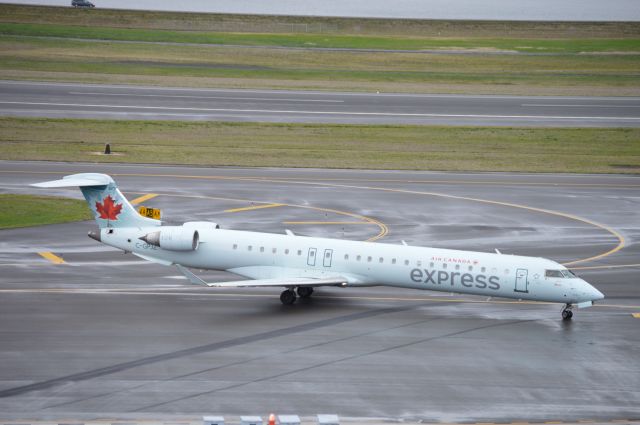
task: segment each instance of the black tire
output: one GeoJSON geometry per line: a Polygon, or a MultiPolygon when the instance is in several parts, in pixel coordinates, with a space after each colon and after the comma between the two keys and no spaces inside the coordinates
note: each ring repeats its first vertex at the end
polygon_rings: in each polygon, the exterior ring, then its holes
{"type": "Polygon", "coordinates": [[[571,310],[563,310],[562,313],[562,319],[565,320],[569,320],[572,318],[573,314],[571,310]]]}
{"type": "Polygon", "coordinates": [[[291,290],[286,290],[281,293],[280,298],[282,304],[286,305],[290,305],[294,304],[297,298],[295,291],[291,290]]]}
{"type": "Polygon", "coordinates": [[[314,291],[314,288],[312,287],[298,287],[297,290],[297,294],[302,298],[306,298],[304,299],[311,297],[314,291]]]}

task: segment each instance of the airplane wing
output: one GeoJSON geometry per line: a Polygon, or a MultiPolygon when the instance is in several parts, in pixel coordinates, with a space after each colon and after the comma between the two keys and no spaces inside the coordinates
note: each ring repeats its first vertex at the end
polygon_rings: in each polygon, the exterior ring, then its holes
{"type": "Polygon", "coordinates": [[[179,271],[192,283],[198,285],[205,285],[211,287],[299,287],[303,286],[310,287],[326,286],[347,285],[348,279],[341,277],[320,278],[298,277],[290,277],[236,281],[224,282],[207,282],[202,279],[181,265],[175,264],[179,271]]]}

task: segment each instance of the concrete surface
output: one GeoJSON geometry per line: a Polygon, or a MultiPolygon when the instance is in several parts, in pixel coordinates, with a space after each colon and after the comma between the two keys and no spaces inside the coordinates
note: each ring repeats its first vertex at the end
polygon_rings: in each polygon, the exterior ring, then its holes
{"type": "Polygon", "coordinates": [[[428,124],[451,125],[574,127],[636,127],[640,125],[640,97],[577,97],[458,95],[428,95],[252,90],[142,87],[67,83],[0,81],[0,116],[13,116],[164,120],[205,120],[369,124],[428,124]]]}
{"type": "MultiPolygon", "coordinates": [[[[228,228],[307,234],[413,244],[543,256],[567,263],[608,297],[599,305],[577,311],[571,323],[560,321],[560,305],[529,303],[387,288],[322,288],[310,300],[286,308],[278,302],[279,289],[223,290],[190,286],[174,269],[148,263],[103,246],[85,236],[95,225],[89,222],[0,231],[0,424],[40,420],[64,422],[121,420],[130,423],[149,421],[197,422],[202,415],[298,414],[305,419],[319,413],[337,413],[345,420],[372,422],[551,422],[629,423],[640,418],[640,320],[631,314],[640,312],[638,273],[640,266],[639,176],[486,173],[482,174],[376,171],[210,168],[22,162],[0,162],[0,193],[43,193],[25,185],[76,172],[105,172],[113,175],[129,199],[148,193],[161,194],[144,204],[161,208],[166,221],[213,220],[228,228]],[[277,202],[286,206],[230,213],[224,210],[248,206],[253,202],[277,202]],[[364,220],[365,224],[283,224],[287,221],[342,221],[364,220]],[[56,266],[37,254],[51,251],[67,262],[56,266]]],[[[207,280],[235,278],[226,272],[202,272],[207,280]]],[[[48,193],[80,198],[79,190],[60,189],[48,193]]]]}

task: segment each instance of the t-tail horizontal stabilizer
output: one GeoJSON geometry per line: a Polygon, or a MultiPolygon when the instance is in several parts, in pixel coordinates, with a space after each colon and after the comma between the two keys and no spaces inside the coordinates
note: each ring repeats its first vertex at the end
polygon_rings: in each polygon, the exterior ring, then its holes
{"type": "Polygon", "coordinates": [[[42,188],[79,187],[85,198],[100,228],[139,227],[146,227],[161,226],[161,221],[143,217],[137,212],[120,191],[114,181],[109,175],[96,173],[83,173],[65,176],[61,179],[33,184],[31,186],[42,188]]]}

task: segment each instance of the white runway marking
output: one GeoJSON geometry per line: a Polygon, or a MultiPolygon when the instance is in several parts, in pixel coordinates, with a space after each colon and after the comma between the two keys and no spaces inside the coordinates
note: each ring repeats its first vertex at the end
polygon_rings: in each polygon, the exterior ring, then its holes
{"type": "Polygon", "coordinates": [[[499,115],[477,114],[448,114],[426,113],[402,113],[380,112],[356,112],[322,111],[282,110],[246,109],[220,108],[165,107],[129,105],[110,105],[88,104],[55,103],[41,102],[20,102],[2,101],[0,104],[15,105],[56,106],[70,107],[124,109],[163,110],[214,112],[260,113],[269,114],[296,114],[319,115],[367,116],[413,117],[456,118],[523,119],[588,120],[599,120],[603,121],[614,120],[640,121],[640,117],[614,117],[592,116],[564,116],[542,115],[499,115]]]}
{"type": "Polygon", "coordinates": [[[278,98],[239,97],[209,96],[183,95],[174,95],[152,94],[141,94],[119,93],[93,92],[76,92],[72,91],[68,94],[79,95],[90,95],[113,96],[140,97],[178,98],[197,99],[208,99],[231,100],[241,100],[264,101],[298,102],[310,102],[333,103],[344,103],[343,100],[310,99],[278,98]]]}
{"type": "Polygon", "coordinates": [[[640,105],[612,105],[590,104],[592,105],[586,104],[523,104],[520,106],[527,107],[586,107],[609,108],[640,108],[640,105]]]}

